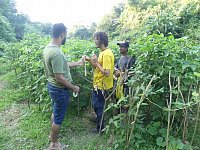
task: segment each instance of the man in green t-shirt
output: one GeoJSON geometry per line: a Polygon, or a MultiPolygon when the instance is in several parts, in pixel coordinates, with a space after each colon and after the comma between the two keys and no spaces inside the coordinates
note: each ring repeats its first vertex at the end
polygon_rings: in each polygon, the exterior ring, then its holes
{"type": "Polygon", "coordinates": [[[69,92],[70,90],[76,93],[80,91],[79,87],[72,84],[72,78],[70,72],[70,67],[74,67],[79,66],[83,64],[83,60],[81,58],[81,60],[77,62],[73,62],[69,63],[61,50],[60,46],[65,44],[67,31],[65,30],[67,29],[63,23],[58,23],[53,26],[53,35],[52,40],[46,47],[43,52],[43,56],[45,73],[48,83],[47,84],[49,94],[52,100],[53,114],[52,112],[51,121],[51,133],[50,135],[51,139],[50,150],[53,149],[62,149],[61,144],[58,140],[58,136],[67,108],[69,101],[69,92]]]}

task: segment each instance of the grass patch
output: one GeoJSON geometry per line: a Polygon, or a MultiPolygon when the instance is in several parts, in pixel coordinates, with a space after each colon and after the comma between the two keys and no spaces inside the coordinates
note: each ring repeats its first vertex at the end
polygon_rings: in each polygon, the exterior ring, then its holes
{"type": "MultiPolygon", "coordinates": [[[[16,78],[15,75],[13,71],[9,72],[5,73],[7,74],[0,75],[0,111],[1,111],[10,106],[11,104],[21,102],[19,101],[24,100],[25,95],[23,91],[22,93],[22,90],[16,86],[17,84],[16,78]]],[[[2,65],[0,68],[1,71],[2,67],[2,65]]]]}
{"type": "Polygon", "coordinates": [[[23,97],[23,93],[20,92],[22,91],[15,89],[11,89],[13,90],[7,89],[2,89],[0,93],[0,111],[1,111],[5,109],[11,105],[11,104],[21,101],[23,97]]]}
{"type": "Polygon", "coordinates": [[[102,149],[105,149],[106,137],[106,135],[104,134],[100,135],[92,133],[91,130],[91,129],[95,127],[95,124],[91,122],[87,116],[87,112],[86,112],[79,116],[74,114],[71,110],[63,123],[61,131],[61,142],[69,145],[69,149],[72,150],[79,150],[77,149],[90,150],[97,149],[97,146],[99,150],[102,146],[102,149]]]}
{"type": "MultiPolygon", "coordinates": [[[[38,149],[47,149],[50,143],[48,138],[50,131],[50,118],[51,112],[42,112],[38,110],[38,105],[32,105],[30,110],[26,104],[22,106],[18,103],[17,107],[21,107],[20,110],[23,110],[19,114],[20,118],[15,130],[11,129],[7,130],[2,128],[5,133],[0,137],[4,144],[0,145],[1,149],[13,149],[17,150],[38,149]]],[[[70,145],[70,150],[74,150],[81,149],[87,150],[97,149],[94,147],[103,147],[105,140],[105,135],[99,136],[89,131],[93,125],[88,119],[83,116],[74,116],[73,112],[67,115],[63,123],[61,130],[60,136],[60,140],[62,143],[70,145]]]]}
{"type": "Polygon", "coordinates": [[[18,141],[18,149],[42,149],[48,144],[49,140],[48,138],[50,121],[50,113],[43,112],[39,111],[37,105],[35,106],[31,105],[31,109],[28,109],[26,113],[24,113],[23,117],[20,121],[19,126],[19,130],[21,131],[17,138],[21,139],[18,141]]]}
{"type": "Polygon", "coordinates": [[[0,60],[1,67],[0,68],[0,75],[4,75],[5,74],[10,70],[10,66],[8,64],[7,60],[1,57],[0,60]]]}
{"type": "Polygon", "coordinates": [[[0,145],[0,149],[2,150],[6,150],[6,148],[5,148],[7,143],[9,143],[10,137],[9,135],[11,134],[10,130],[6,130],[4,126],[0,124],[0,142],[1,140],[0,145]]]}
{"type": "Polygon", "coordinates": [[[48,145],[49,139],[48,140],[49,126],[49,118],[50,116],[44,112],[38,111],[38,110],[37,106],[32,106],[30,110],[27,105],[21,104],[16,104],[14,109],[12,110],[18,110],[17,112],[17,116],[12,116],[12,111],[10,108],[9,110],[11,113],[11,117],[15,118],[19,118],[18,119],[14,124],[13,122],[6,119],[5,118],[7,118],[7,116],[4,117],[4,121],[5,122],[1,123],[0,130],[1,128],[2,133],[0,137],[1,141],[4,143],[0,145],[1,150],[15,149],[15,150],[40,149],[44,149],[42,148],[46,146],[44,145],[48,145]]]}

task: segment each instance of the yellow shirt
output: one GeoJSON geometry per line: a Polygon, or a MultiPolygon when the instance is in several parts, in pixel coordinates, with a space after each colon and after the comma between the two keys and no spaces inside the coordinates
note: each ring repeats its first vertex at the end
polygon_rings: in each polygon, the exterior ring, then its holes
{"type": "Polygon", "coordinates": [[[98,89],[105,90],[111,89],[113,86],[113,80],[114,64],[114,57],[113,52],[109,49],[108,48],[104,50],[105,51],[100,52],[98,59],[99,64],[104,68],[102,69],[110,70],[110,73],[108,77],[107,77],[101,73],[101,72],[98,67],[96,67],[94,72],[93,85],[95,89],[97,85],[97,87],[98,89]]]}

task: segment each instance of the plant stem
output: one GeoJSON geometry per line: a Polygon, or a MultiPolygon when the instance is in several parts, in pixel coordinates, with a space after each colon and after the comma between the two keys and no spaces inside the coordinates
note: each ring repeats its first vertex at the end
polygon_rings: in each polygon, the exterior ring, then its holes
{"type": "MultiPolygon", "coordinates": [[[[192,139],[190,143],[192,146],[192,142],[193,143],[196,132],[198,124],[199,116],[200,107],[200,103],[199,101],[197,112],[196,119],[195,126],[193,134],[192,139]]],[[[199,96],[200,94],[200,87],[199,89],[199,96]]]]}
{"type": "Polygon", "coordinates": [[[127,149],[129,146],[130,142],[133,131],[135,126],[135,121],[136,123],[137,116],[139,112],[139,109],[144,99],[147,92],[151,85],[151,84],[156,76],[154,75],[151,79],[146,88],[141,97],[139,102],[137,104],[137,109],[133,122],[131,124],[133,125],[131,129],[130,136],[129,134],[129,139],[127,145],[127,149]]]}
{"type": "MultiPolygon", "coordinates": [[[[169,139],[170,125],[170,117],[171,113],[172,112],[168,111],[168,124],[167,128],[166,143],[166,150],[170,149],[169,148],[169,139]]],[[[168,104],[168,108],[170,111],[171,107],[172,97],[172,93],[171,78],[171,71],[169,71],[169,81],[170,95],[170,99],[168,104]]]]}

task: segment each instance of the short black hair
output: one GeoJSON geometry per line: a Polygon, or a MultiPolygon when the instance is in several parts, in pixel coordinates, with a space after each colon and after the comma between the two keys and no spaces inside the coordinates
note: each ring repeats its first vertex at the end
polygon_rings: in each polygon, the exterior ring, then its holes
{"type": "Polygon", "coordinates": [[[67,28],[66,27],[63,23],[58,23],[53,25],[53,30],[52,34],[53,38],[58,38],[61,34],[66,32],[67,28]]]}
{"type": "Polygon", "coordinates": [[[100,42],[100,44],[104,44],[105,47],[109,46],[108,45],[108,35],[104,32],[100,31],[102,32],[98,32],[94,33],[94,37],[93,35],[94,39],[96,36],[97,38],[100,42]]]}

